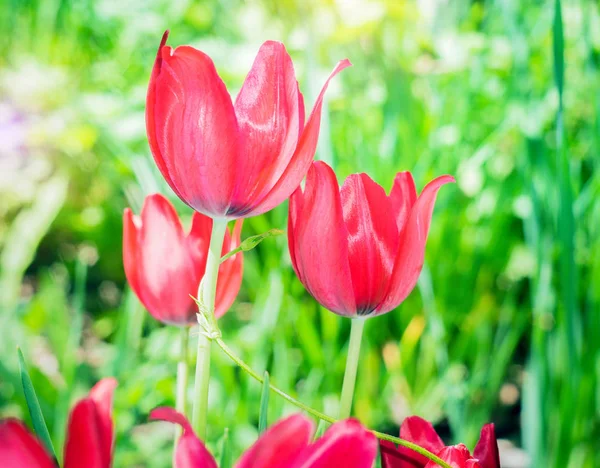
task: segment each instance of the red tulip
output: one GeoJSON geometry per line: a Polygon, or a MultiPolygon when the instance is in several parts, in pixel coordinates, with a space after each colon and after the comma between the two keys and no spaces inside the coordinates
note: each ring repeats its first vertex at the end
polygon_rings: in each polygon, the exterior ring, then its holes
{"type": "MultiPolygon", "coordinates": [[[[152,316],[164,323],[182,326],[193,324],[196,320],[197,307],[190,295],[195,297],[206,267],[207,255],[212,227],[212,219],[196,212],[193,216],[190,233],[186,236],[175,210],[168,200],[161,195],[155,194],[147,197],[140,216],[136,216],[127,208],[124,213],[123,249],[124,267],[127,278],[133,290],[152,316]]],[[[243,255],[239,253],[220,264],[217,288],[215,316],[220,317],[227,311],[235,299],[241,285],[243,264],[243,255]]],[[[239,246],[242,221],[237,221],[232,235],[226,232],[223,248],[223,254],[239,246]]]]}
{"type": "Polygon", "coordinates": [[[283,44],[271,41],[265,42],[260,49],[253,65],[234,103],[209,56],[191,46],[180,46],[174,49],[166,45],[168,30],[162,38],[150,80],[147,97],[146,122],[149,144],[156,163],[168,183],[177,195],[192,208],[211,217],[244,218],[264,213],[283,202],[300,183],[310,165],[315,153],[319,132],[323,95],[331,78],[351,63],[346,60],[340,61],[324,84],[305,126],[304,99],[298,87],[292,62],[283,44]]]}
{"type": "MultiPolygon", "coordinates": [[[[440,457],[454,468],[500,468],[499,453],[495,433],[494,424],[487,424],[483,426],[479,440],[472,456],[466,447],[462,444],[447,447],[437,433],[431,423],[417,416],[412,416],[405,419],[400,428],[400,438],[415,443],[440,457]]],[[[406,447],[400,446],[396,448],[394,444],[386,441],[380,442],[382,466],[384,468],[433,468],[438,466],[422,455],[406,447]]]]}
{"type": "MultiPolygon", "coordinates": [[[[314,426],[311,420],[300,414],[296,414],[282,420],[271,427],[244,453],[234,467],[239,468],[324,468],[332,466],[342,466],[348,468],[371,468],[377,454],[377,442],[374,435],[362,427],[358,421],[350,419],[334,423],[318,441],[311,443],[314,426]]],[[[150,418],[164,420],[179,424],[185,429],[176,449],[175,468],[217,467],[216,463],[201,441],[197,438],[184,416],[170,408],[158,408],[151,413],[150,418]]]]}
{"type": "Polygon", "coordinates": [[[347,178],[340,190],[333,170],[323,162],[315,162],[309,170],[304,191],[300,187],[290,196],[288,231],[289,248],[293,267],[300,280],[312,295],[325,307],[338,314],[351,317],[383,314],[397,307],[414,288],[423,265],[425,245],[437,192],[441,186],[455,180],[450,176],[441,176],[429,183],[418,198],[412,176],[408,171],[397,174],[390,195],[365,174],[353,174],[347,178]]]}
{"type": "MultiPolygon", "coordinates": [[[[112,463],[113,445],[114,437],[112,417],[112,399],[114,390],[117,384],[116,379],[108,378],[100,381],[91,390],[88,397],[78,402],[73,409],[69,419],[66,442],[64,452],[64,468],[109,468],[112,463]]],[[[22,422],[13,419],[0,422],[0,466],[8,468],[26,467],[37,468],[50,468],[56,466],[52,458],[46,451],[42,444],[30,433],[22,422]]]]}

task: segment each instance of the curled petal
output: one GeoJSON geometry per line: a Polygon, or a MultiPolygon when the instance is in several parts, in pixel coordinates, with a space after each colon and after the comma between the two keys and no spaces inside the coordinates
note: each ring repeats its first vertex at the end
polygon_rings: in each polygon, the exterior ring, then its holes
{"type": "Polygon", "coordinates": [[[225,216],[233,191],[238,153],[242,145],[233,105],[224,83],[219,76],[210,57],[193,47],[183,46],[174,49],[165,45],[166,35],[159,49],[151,77],[147,96],[146,123],[148,138],[154,158],[161,172],[171,187],[183,201],[196,210],[208,215],[225,216]]]}
{"type": "Polygon", "coordinates": [[[13,419],[0,421],[0,466],[8,468],[16,467],[54,468],[55,464],[42,445],[27,429],[21,422],[13,419]]]}
{"type": "Polygon", "coordinates": [[[314,428],[312,421],[302,414],[295,414],[284,419],[269,428],[257,441],[254,445],[243,454],[236,464],[234,468],[286,468],[294,466],[294,462],[302,451],[309,445],[314,428]]]}
{"type": "Polygon", "coordinates": [[[342,60],[336,66],[326,81],[317,99],[291,159],[279,179],[270,191],[266,194],[262,200],[257,200],[257,206],[250,212],[243,215],[246,217],[258,215],[270,210],[284,201],[297,188],[309,169],[314,157],[317,145],[319,135],[323,98],[331,79],[341,71],[352,64],[347,60],[342,60]]]}
{"type": "Polygon", "coordinates": [[[317,301],[330,310],[341,315],[355,316],[356,308],[348,259],[348,234],[343,218],[341,200],[337,181],[333,170],[323,162],[315,162],[308,171],[304,193],[299,187],[290,198],[289,209],[288,234],[289,248],[293,266],[301,282],[317,301]]]}
{"type": "Polygon", "coordinates": [[[141,221],[129,208],[125,208],[123,218],[123,259],[124,269],[128,282],[138,298],[142,298],[142,291],[139,278],[139,243],[138,238],[141,225],[141,221]]]}
{"type": "Polygon", "coordinates": [[[319,440],[305,449],[292,466],[296,468],[325,468],[335,466],[350,468],[371,468],[377,455],[377,440],[374,434],[364,428],[357,420],[347,419],[333,424],[319,440]]]}
{"type": "Polygon", "coordinates": [[[179,440],[176,450],[174,468],[218,468],[214,459],[202,442],[198,439],[184,415],[171,408],[165,407],[161,407],[153,410],[150,414],[150,420],[161,420],[181,425],[183,429],[183,433],[179,440]]]}
{"type": "MultiPolygon", "coordinates": [[[[459,445],[444,447],[441,451],[437,453],[437,456],[447,463],[453,468],[481,468],[477,460],[473,459],[468,449],[462,444],[457,444],[459,445]]],[[[438,468],[438,464],[432,461],[428,461],[424,468],[438,468]]]]}
{"type": "MultiPolygon", "coordinates": [[[[241,286],[243,273],[243,252],[239,252],[220,265],[217,283],[215,315],[218,318],[224,315],[229,309],[235,300],[241,286]]],[[[240,245],[243,220],[236,220],[232,235],[227,234],[225,240],[223,248],[223,254],[235,249],[240,245]]]]}
{"type": "Polygon", "coordinates": [[[301,99],[291,58],[281,42],[267,41],[261,47],[250,71],[235,101],[235,110],[240,130],[245,142],[242,154],[238,161],[236,185],[228,215],[243,213],[249,209],[273,187],[287,166],[295,150],[300,133],[304,127],[303,115],[300,111],[301,99]]]}
{"type": "Polygon", "coordinates": [[[479,440],[474,450],[474,458],[478,459],[481,468],[500,468],[500,459],[494,424],[490,423],[483,426],[479,440]]]}
{"type": "MultiPolygon", "coordinates": [[[[414,443],[435,454],[444,448],[444,443],[435,430],[432,424],[428,421],[417,416],[412,416],[405,419],[401,425],[400,434],[400,438],[414,443]]],[[[403,465],[390,465],[396,468],[402,468],[405,466],[423,466],[429,462],[427,458],[412,450],[406,447],[399,446],[397,450],[398,456],[397,458],[411,464],[403,465]]]]}
{"type": "Polygon", "coordinates": [[[348,253],[355,300],[358,314],[369,314],[384,298],[392,272],[396,253],[398,249],[398,232],[395,220],[390,214],[392,210],[390,199],[386,195],[382,187],[377,184],[365,174],[353,174],[347,178],[341,189],[341,197],[344,221],[348,232],[348,253]]]}
{"type": "Polygon", "coordinates": [[[385,300],[375,310],[375,314],[381,314],[389,311],[396,307],[405,299],[415,286],[422,268],[424,260],[425,247],[432,214],[438,190],[445,184],[454,181],[453,177],[445,175],[437,178],[427,185],[413,206],[400,238],[399,249],[397,254],[390,284],[385,300]]]}

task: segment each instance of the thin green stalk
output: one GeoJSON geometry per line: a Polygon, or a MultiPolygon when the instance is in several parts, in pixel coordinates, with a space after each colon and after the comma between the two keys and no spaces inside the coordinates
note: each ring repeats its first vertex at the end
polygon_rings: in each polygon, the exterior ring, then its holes
{"type": "MultiPolygon", "coordinates": [[[[180,330],[180,352],[177,364],[176,398],[176,410],[185,415],[187,411],[186,396],[188,381],[188,351],[189,331],[188,327],[182,327],[180,330]]],[[[176,425],[174,441],[175,445],[177,444],[181,431],[180,425],[176,425]]]]}
{"type": "MultiPolygon", "coordinates": [[[[210,368],[211,339],[203,333],[203,326],[199,324],[200,332],[198,336],[197,358],[195,376],[195,385],[193,411],[192,418],[194,430],[200,439],[205,439],[206,433],[210,368]]],[[[227,219],[214,219],[213,224],[204,277],[199,288],[199,299],[205,309],[201,314],[208,313],[214,320],[214,311],[217,279],[224,237],[227,227],[227,219]]]]}
{"type": "MultiPolygon", "coordinates": [[[[411,442],[383,433],[376,431],[371,432],[379,439],[389,441],[401,446],[406,447],[424,456],[430,460],[436,463],[443,468],[452,468],[448,464],[432,453],[421,447],[411,442]]],[[[213,331],[214,341],[228,357],[248,374],[262,384],[264,380],[262,376],[256,372],[230,349],[222,339],[219,334],[213,331]]],[[[309,406],[292,397],[269,382],[270,390],[283,398],[283,399],[319,419],[331,423],[335,423],[336,419],[316,410],[309,406]]]]}
{"type": "Polygon", "coordinates": [[[363,331],[365,322],[365,318],[355,318],[351,320],[351,332],[348,353],[341,394],[339,418],[344,419],[348,418],[351,413],[359,357],[363,331]]]}

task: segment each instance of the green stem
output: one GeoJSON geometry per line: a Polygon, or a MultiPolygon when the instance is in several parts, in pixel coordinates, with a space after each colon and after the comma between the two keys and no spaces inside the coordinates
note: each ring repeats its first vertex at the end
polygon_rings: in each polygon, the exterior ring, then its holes
{"type": "MultiPolygon", "coordinates": [[[[434,454],[419,446],[411,442],[383,433],[376,431],[371,432],[379,439],[389,441],[401,446],[406,447],[424,456],[430,460],[436,463],[443,468],[450,468],[452,467],[434,454]]],[[[329,423],[335,423],[336,419],[316,410],[311,407],[292,397],[269,382],[270,389],[285,400],[315,417],[329,423]]],[[[264,378],[256,372],[232,351],[221,338],[217,336],[214,340],[221,349],[228,357],[248,374],[260,383],[264,383],[264,378]]]]}
{"type": "MultiPolygon", "coordinates": [[[[186,394],[188,382],[188,352],[189,330],[187,326],[185,326],[180,328],[180,352],[177,364],[176,398],[176,410],[185,415],[187,414],[186,394]]],[[[174,442],[176,446],[181,432],[181,427],[176,424],[174,442]]]]}
{"type": "Polygon", "coordinates": [[[351,320],[351,332],[348,353],[341,394],[339,419],[344,419],[349,418],[351,411],[353,398],[356,379],[359,356],[365,320],[364,318],[355,318],[351,320]]]}
{"type": "MultiPolygon", "coordinates": [[[[211,340],[203,333],[204,328],[199,324],[200,332],[198,338],[197,358],[195,376],[194,404],[192,418],[194,430],[200,439],[204,441],[206,434],[210,369],[211,340]]],[[[227,226],[227,219],[214,219],[213,224],[204,277],[199,287],[198,297],[205,309],[199,313],[206,313],[214,319],[214,311],[217,279],[222,247],[227,226]]]]}

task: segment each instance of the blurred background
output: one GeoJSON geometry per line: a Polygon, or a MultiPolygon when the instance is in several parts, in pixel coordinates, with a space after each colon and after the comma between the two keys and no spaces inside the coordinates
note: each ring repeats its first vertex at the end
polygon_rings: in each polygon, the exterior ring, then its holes
{"type": "MultiPolygon", "coordinates": [[[[317,157],[331,163],[340,177],[364,170],[389,191],[396,171],[412,170],[419,190],[436,175],[455,174],[458,184],[442,188],[435,209],[423,272],[417,288],[395,312],[367,321],[353,412],[368,426],[396,435],[403,418],[414,413],[433,421],[447,442],[464,442],[472,449],[482,425],[492,420],[502,441],[503,466],[564,467],[600,467],[600,202],[600,16],[597,2],[584,0],[566,2],[502,0],[220,0],[2,0],[0,53],[0,416],[28,417],[17,367],[16,346],[21,346],[57,451],[62,446],[68,409],[102,376],[116,375],[117,466],[168,466],[173,429],[159,423],[146,424],[149,411],[158,405],[173,405],[178,330],[160,325],[147,314],[125,283],[121,254],[122,212],[128,205],[138,213],[145,194],[160,191],[171,198],[187,221],[192,213],[175,198],[154,167],[145,137],[144,104],[149,75],[162,32],[170,28],[170,45],[191,44],[208,53],[235,96],[263,40],[282,40],[292,55],[308,109],[335,62],[347,56],[355,65],[338,76],[329,88],[317,157]]],[[[329,414],[336,414],[349,334],[349,321],[323,310],[306,292],[291,270],[285,235],[267,240],[246,255],[243,287],[231,311],[221,321],[225,341],[259,372],[268,369],[275,384],[329,414]]],[[[260,388],[216,349],[213,354],[208,442],[217,452],[226,427],[235,454],[256,440],[260,388]]],[[[287,226],[287,206],[245,222],[243,237],[287,226]]],[[[269,410],[270,423],[293,410],[273,394],[269,410]]]]}

